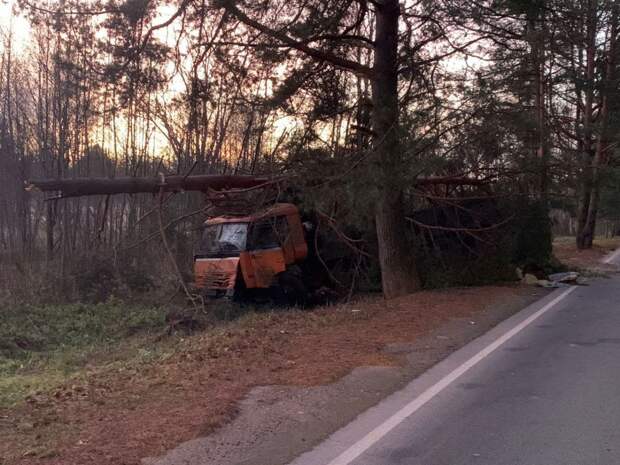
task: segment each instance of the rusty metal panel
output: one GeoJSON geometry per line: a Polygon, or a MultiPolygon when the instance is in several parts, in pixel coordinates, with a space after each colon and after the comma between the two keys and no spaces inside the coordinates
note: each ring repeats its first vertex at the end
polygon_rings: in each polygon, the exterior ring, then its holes
{"type": "Polygon", "coordinates": [[[239,261],[239,257],[230,257],[226,258],[199,258],[194,261],[194,272],[196,287],[203,289],[221,289],[225,290],[234,288],[236,279],[239,261]]]}
{"type": "Polygon", "coordinates": [[[240,253],[240,266],[245,284],[248,289],[255,288],[257,287],[253,265],[252,260],[250,256],[250,252],[245,251],[240,253]]]}
{"type": "Polygon", "coordinates": [[[283,272],[286,268],[286,266],[283,252],[281,248],[274,248],[272,249],[260,250],[249,252],[254,273],[255,287],[258,288],[267,288],[273,285],[276,274],[283,272]]]}
{"type": "Polygon", "coordinates": [[[308,246],[305,237],[303,226],[298,212],[287,216],[287,220],[289,225],[291,243],[294,253],[295,261],[300,261],[306,259],[308,252],[308,246]]]}

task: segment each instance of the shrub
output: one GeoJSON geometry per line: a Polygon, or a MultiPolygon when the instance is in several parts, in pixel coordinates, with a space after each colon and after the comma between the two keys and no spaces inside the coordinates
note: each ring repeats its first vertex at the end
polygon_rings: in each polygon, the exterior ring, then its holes
{"type": "Polygon", "coordinates": [[[139,266],[129,258],[116,262],[111,258],[103,256],[83,256],[76,263],[73,271],[75,292],[79,301],[93,303],[105,302],[112,297],[129,297],[135,293],[144,293],[152,289],[154,285],[149,273],[145,270],[146,266],[139,266]]]}
{"type": "Polygon", "coordinates": [[[512,208],[515,213],[514,219],[511,225],[511,234],[513,238],[512,253],[512,260],[515,265],[525,268],[530,267],[536,267],[543,268],[547,267],[552,258],[552,238],[551,223],[546,206],[540,201],[521,201],[513,204],[512,208]]]}
{"type": "MultiPolygon", "coordinates": [[[[458,233],[444,234],[432,243],[435,247],[426,244],[418,244],[419,269],[425,288],[480,285],[516,280],[517,276],[515,272],[517,268],[539,270],[542,274],[560,270],[557,261],[553,261],[551,224],[546,208],[542,202],[525,199],[509,199],[496,207],[497,216],[490,215],[495,223],[501,223],[504,219],[511,218],[506,226],[487,231],[484,235],[476,233],[480,240],[474,239],[474,235],[461,237],[458,233]]],[[[488,214],[493,208],[485,205],[482,211],[488,214]]]]}

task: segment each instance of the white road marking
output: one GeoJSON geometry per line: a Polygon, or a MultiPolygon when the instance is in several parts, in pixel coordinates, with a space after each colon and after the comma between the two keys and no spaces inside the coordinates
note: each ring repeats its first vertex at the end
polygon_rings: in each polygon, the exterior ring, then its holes
{"type": "Polygon", "coordinates": [[[609,264],[613,262],[619,255],[620,257],[620,248],[618,249],[603,259],[603,263],[609,264]]]}
{"type": "Polygon", "coordinates": [[[386,435],[393,429],[423,406],[457,379],[514,336],[552,308],[577,288],[572,287],[567,289],[557,297],[520,323],[505,333],[426,390],[381,424],[330,462],[327,465],[349,465],[357,458],[386,435]]]}

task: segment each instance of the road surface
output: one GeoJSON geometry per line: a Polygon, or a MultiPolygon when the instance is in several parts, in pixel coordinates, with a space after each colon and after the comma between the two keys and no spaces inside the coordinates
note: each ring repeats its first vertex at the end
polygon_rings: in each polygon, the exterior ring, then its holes
{"type": "MultiPolygon", "coordinates": [[[[509,319],[485,335],[456,352],[402,390],[368,411],[315,448],[294,461],[293,465],[620,465],[620,274],[610,278],[593,280],[590,285],[561,289],[509,319]]],[[[610,259],[620,263],[619,253],[610,259]]]]}

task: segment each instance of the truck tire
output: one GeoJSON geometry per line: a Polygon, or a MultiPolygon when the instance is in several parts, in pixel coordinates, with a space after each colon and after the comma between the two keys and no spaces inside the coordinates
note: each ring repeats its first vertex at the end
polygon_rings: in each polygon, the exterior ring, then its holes
{"type": "Polygon", "coordinates": [[[276,290],[276,303],[281,305],[292,306],[305,306],[307,302],[309,293],[304,280],[304,276],[302,271],[298,266],[294,265],[278,275],[276,290]]]}

